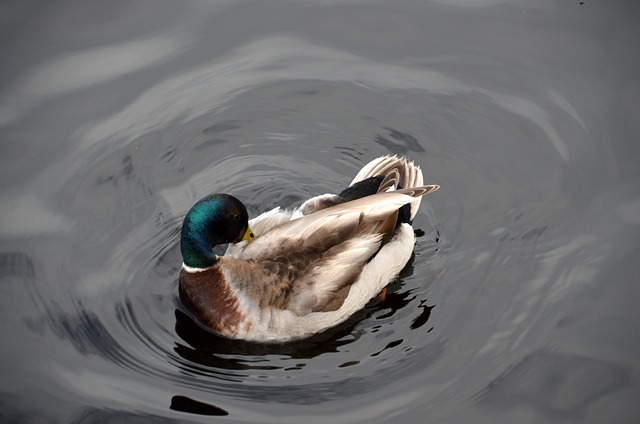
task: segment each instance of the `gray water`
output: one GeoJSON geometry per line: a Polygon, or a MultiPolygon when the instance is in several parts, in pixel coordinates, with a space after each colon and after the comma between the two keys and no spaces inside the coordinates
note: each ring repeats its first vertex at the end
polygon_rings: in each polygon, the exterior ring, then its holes
{"type": "Polygon", "coordinates": [[[325,423],[507,423],[636,423],[640,418],[640,54],[640,4],[635,1],[510,1],[506,0],[368,1],[128,1],[7,1],[0,4],[0,308],[0,421],[10,423],[325,423]],[[230,192],[247,204],[251,217],[278,205],[293,207],[312,195],[342,190],[364,163],[386,153],[407,155],[423,167],[426,181],[443,187],[425,200],[414,226],[419,231],[414,259],[389,288],[385,302],[375,301],[345,324],[310,340],[283,346],[265,346],[229,341],[205,332],[184,315],[177,299],[177,275],[181,262],[177,237],[183,216],[196,200],[212,192],[230,192]]]}

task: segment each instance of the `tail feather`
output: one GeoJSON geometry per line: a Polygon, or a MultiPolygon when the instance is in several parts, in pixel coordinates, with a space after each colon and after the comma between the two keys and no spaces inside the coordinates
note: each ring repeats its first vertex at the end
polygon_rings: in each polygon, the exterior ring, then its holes
{"type": "MultiPolygon", "coordinates": [[[[351,183],[351,185],[371,177],[384,176],[383,180],[377,192],[418,187],[423,186],[423,175],[420,167],[413,162],[404,157],[399,157],[395,155],[388,155],[374,159],[362,168],[351,183]]],[[[416,216],[421,201],[420,197],[417,201],[411,204],[411,221],[416,216]]],[[[422,196],[418,194],[416,197],[422,196]]],[[[427,191],[429,192],[435,189],[427,191]]]]}

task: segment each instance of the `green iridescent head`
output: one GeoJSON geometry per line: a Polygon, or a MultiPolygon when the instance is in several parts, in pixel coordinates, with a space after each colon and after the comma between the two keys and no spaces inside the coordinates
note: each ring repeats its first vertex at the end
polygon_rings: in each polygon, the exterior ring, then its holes
{"type": "Polygon", "coordinates": [[[244,205],[236,198],[227,194],[213,194],[198,201],[189,211],[184,219],[181,234],[181,251],[184,264],[193,268],[206,268],[211,266],[216,262],[217,258],[213,251],[214,246],[225,243],[236,243],[242,240],[251,241],[253,235],[248,225],[248,214],[244,205]]]}

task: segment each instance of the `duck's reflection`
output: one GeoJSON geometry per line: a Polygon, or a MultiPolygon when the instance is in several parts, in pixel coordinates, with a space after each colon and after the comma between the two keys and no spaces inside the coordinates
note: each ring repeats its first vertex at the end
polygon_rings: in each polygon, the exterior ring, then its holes
{"type": "Polygon", "coordinates": [[[194,400],[185,396],[177,395],[172,397],[170,407],[170,409],[174,410],[198,415],[215,416],[226,416],[230,414],[222,408],[203,402],[194,400]]]}
{"type": "Polygon", "coordinates": [[[359,312],[346,322],[330,330],[303,340],[286,343],[272,344],[256,343],[230,339],[219,336],[201,327],[188,315],[180,309],[175,309],[176,325],[176,332],[189,346],[177,344],[175,348],[176,353],[188,361],[203,365],[236,370],[245,369],[273,369],[278,367],[268,367],[250,364],[246,356],[285,355],[294,358],[312,358],[325,353],[337,352],[339,347],[351,343],[359,338],[363,333],[353,330],[358,323],[372,314],[376,308],[369,308],[359,312]],[[239,355],[239,359],[231,359],[228,355],[239,355]]]}

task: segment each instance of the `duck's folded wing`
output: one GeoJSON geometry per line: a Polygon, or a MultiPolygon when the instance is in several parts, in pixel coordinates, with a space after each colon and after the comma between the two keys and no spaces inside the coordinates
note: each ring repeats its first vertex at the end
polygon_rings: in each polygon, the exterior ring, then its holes
{"type": "Polygon", "coordinates": [[[334,310],[339,308],[349,292],[350,287],[360,274],[367,262],[378,250],[382,239],[382,235],[365,235],[349,239],[333,247],[326,252],[307,269],[300,276],[291,286],[291,293],[287,308],[299,316],[303,316],[313,312],[334,310]]]}
{"type": "Polygon", "coordinates": [[[419,197],[436,190],[439,186],[424,186],[381,193],[333,206],[282,224],[273,228],[244,246],[238,257],[244,259],[259,259],[270,258],[290,254],[302,249],[306,250],[311,249],[321,251],[328,249],[351,238],[363,235],[376,235],[389,230],[387,219],[405,204],[415,202],[419,197]]]}

